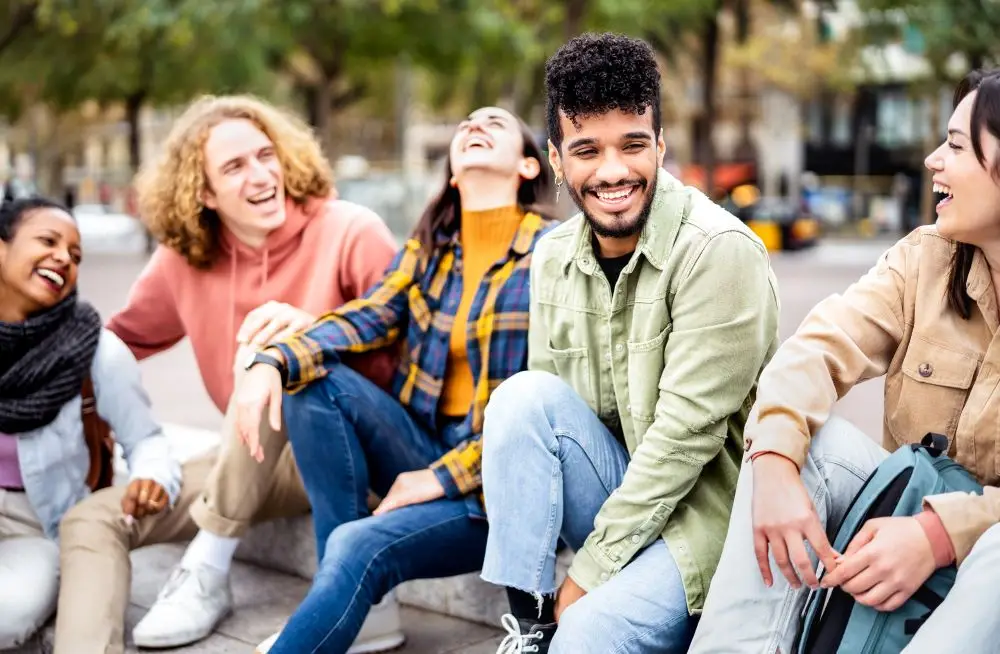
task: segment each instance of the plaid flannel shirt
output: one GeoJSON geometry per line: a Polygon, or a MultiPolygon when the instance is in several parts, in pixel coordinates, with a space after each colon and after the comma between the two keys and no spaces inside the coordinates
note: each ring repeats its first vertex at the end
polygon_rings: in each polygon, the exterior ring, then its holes
{"type": "MultiPolygon", "coordinates": [[[[389,266],[383,279],[362,297],[320,317],[311,328],[276,345],[289,367],[287,389],[291,394],[326,374],[327,366],[338,362],[340,352],[361,353],[405,340],[400,362],[391,387],[397,398],[426,429],[436,432],[438,404],[445,376],[451,330],[462,294],[461,248],[457,234],[426,257],[418,240],[410,239],[389,266]]],[[[530,254],[540,236],[554,223],[529,212],[522,219],[507,254],[486,272],[471,306],[468,321],[467,355],[476,386],[471,409],[459,428],[460,443],[431,465],[449,498],[458,498],[479,488],[481,481],[481,441],[484,409],[493,390],[508,377],[527,368],[527,345],[530,254]]]]}

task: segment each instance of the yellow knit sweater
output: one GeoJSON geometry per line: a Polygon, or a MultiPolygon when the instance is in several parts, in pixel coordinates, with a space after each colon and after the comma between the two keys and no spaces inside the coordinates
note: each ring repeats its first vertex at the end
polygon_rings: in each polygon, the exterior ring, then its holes
{"type": "MultiPolygon", "coordinates": [[[[463,211],[461,219],[462,272],[463,292],[451,331],[450,348],[439,408],[444,415],[457,417],[466,415],[470,409],[475,389],[475,383],[467,356],[467,343],[469,338],[468,319],[471,305],[485,274],[492,265],[504,256],[511,244],[523,217],[521,210],[517,205],[481,211],[463,211]]],[[[488,355],[484,351],[482,355],[484,363],[488,355]]],[[[474,328],[470,338],[475,338],[474,328]]]]}

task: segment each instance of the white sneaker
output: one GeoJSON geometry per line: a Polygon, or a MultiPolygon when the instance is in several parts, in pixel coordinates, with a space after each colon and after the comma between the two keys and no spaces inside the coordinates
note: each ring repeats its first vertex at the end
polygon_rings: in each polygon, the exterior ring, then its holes
{"type": "Polygon", "coordinates": [[[133,638],[137,647],[150,648],[164,648],[184,646],[208,637],[222,620],[232,611],[233,601],[228,575],[209,566],[201,565],[189,570],[179,566],[175,568],[155,603],[133,630],[133,638]]]}
{"type": "Polygon", "coordinates": [[[282,632],[279,631],[274,634],[258,645],[254,650],[254,654],[268,654],[282,632]]]}
{"type": "MultiPolygon", "coordinates": [[[[348,650],[346,654],[374,654],[391,651],[400,647],[405,643],[405,636],[402,631],[398,605],[394,593],[390,593],[385,596],[381,602],[372,607],[357,637],[352,645],[348,650]]],[[[279,636],[279,632],[259,644],[255,650],[255,654],[268,654],[279,636]]]]}
{"type": "Polygon", "coordinates": [[[348,649],[347,654],[373,654],[390,651],[401,647],[405,642],[405,636],[402,631],[399,606],[393,591],[383,597],[382,601],[372,607],[361,629],[352,646],[348,649]]]}

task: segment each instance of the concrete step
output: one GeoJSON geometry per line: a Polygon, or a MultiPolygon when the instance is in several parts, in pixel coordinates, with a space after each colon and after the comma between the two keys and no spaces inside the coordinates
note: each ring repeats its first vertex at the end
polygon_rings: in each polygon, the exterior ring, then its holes
{"type": "MultiPolygon", "coordinates": [[[[168,651],[178,654],[249,654],[258,643],[282,627],[308,590],[308,582],[301,578],[243,563],[236,563],[233,568],[232,582],[235,606],[234,611],[220,626],[216,633],[205,640],[190,646],[168,651]]],[[[486,654],[495,652],[501,638],[498,630],[404,606],[402,620],[407,642],[398,654],[435,654],[452,653],[486,654]]],[[[126,619],[126,653],[133,654],[139,652],[131,641],[131,630],[152,604],[173,567],[180,561],[184,549],[183,545],[161,545],[141,549],[132,554],[134,574],[131,600],[126,619]]],[[[7,654],[51,654],[54,642],[54,628],[51,623],[29,644],[7,654]]]]}

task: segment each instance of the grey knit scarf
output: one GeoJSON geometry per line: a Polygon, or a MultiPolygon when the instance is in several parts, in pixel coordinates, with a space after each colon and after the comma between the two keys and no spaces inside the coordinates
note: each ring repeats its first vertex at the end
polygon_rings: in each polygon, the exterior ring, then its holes
{"type": "Polygon", "coordinates": [[[0,433],[14,434],[32,430],[50,424],[65,404],[81,392],[83,380],[88,374],[96,352],[102,326],[98,313],[91,305],[78,301],[75,290],[70,296],[48,310],[17,323],[0,323],[0,433]]]}

